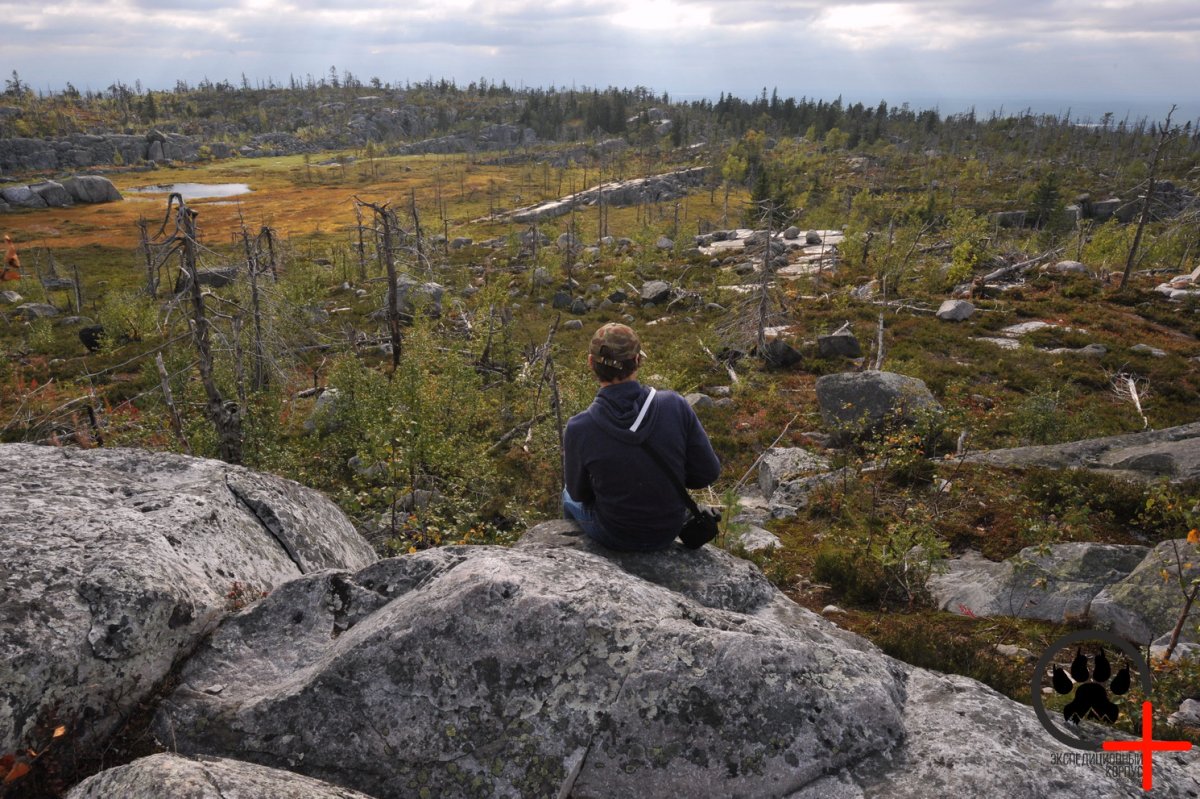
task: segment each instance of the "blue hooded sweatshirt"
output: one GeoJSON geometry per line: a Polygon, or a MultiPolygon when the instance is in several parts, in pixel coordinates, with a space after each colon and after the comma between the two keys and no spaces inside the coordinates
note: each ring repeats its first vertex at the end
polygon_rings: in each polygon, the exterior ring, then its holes
{"type": "Polygon", "coordinates": [[[636,432],[630,430],[651,391],[633,380],[601,387],[589,409],[569,419],[564,436],[565,485],[572,498],[592,507],[602,526],[630,550],[650,550],[668,547],[682,529],[686,504],[662,469],[640,445],[646,440],[688,488],[702,488],[712,484],[720,474],[720,464],[697,416],[685,399],[673,391],[657,391],[636,432]]]}

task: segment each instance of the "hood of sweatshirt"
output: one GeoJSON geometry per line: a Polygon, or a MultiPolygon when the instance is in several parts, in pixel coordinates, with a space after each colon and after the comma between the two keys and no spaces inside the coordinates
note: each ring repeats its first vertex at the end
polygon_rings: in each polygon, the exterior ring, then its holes
{"type": "Polygon", "coordinates": [[[650,393],[650,389],[641,385],[636,380],[601,387],[588,410],[588,415],[607,432],[619,440],[638,445],[646,439],[654,425],[657,400],[652,402],[636,433],[630,430],[650,393]]]}

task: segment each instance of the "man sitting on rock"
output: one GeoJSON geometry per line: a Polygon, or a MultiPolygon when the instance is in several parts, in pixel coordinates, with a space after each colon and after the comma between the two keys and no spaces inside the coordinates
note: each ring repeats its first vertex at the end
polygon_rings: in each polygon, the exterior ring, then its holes
{"type": "Polygon", "coordinates": [[[564,437],[565,485],[563,493],[564,517],[578,522],[587,536],[607,547],[621,550],[648,551],[668,548],[684,526],[685,502],[667,472],[642,445],[650,446],[687,488],[702,488],[712,484],[720,474],[720,465],[698,417],[684,398],[672,391],[660,391],[642,386],[635,380],[644,356],[637,333],[626,325],[612,323],[602,326],[591,339],[588,363],[601,385],[590,408],[568,420],[564,437]]]}

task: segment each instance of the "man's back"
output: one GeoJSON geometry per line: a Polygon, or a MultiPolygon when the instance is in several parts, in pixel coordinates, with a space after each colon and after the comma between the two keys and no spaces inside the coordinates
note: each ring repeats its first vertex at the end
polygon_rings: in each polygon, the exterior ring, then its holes
{"type": "Polygon", "coordinates": [[[711,485],[720,474],[720,464],[694,411],[680,395],[670,391],[657,391],[646,408],[651,390],[631,380],[603,386],[588,410],[571,418],[564,436],[566,489],[573,499],[593,507],[600,524],[627,549],[661,549],[670,544],[682,527],[685,505],[666,473],[641,446],[645,441],[669,464],[678,479],[691,489],[711,485]]]}

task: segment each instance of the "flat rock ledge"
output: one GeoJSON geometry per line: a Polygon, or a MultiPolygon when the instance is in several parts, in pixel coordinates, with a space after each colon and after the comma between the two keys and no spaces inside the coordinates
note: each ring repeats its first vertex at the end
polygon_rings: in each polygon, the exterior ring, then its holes
{"type": "Polygon", "coordinates": [[[1030,446],[973,453],[965,457],[968,463],[1006,467],[1085,468],[1127,478],[1147,480],[1159,479],[1186,480],[1200,479],[1200,421],[1161,430],[1132,433],[1051,445],[1030,446]]]}
{"type": "MultiPolygon", "coordinates": [[[[153,728],[188,756],[242,758],[379,797],[442,796],[675,797],[679,796],[852,797],[1004,796],[1009,797],[1142,797],[1137,779],[1111,776],[1092,766],[1052,763],[1057,746],[1029,709],[973,681],[909,667],[785,598],[751,565],[713,548],[641,554],[601,551],[568,522],[550,522],[531,529],[516,547],[454,546],[386,560],[357,571],[328,570],[295,578],[223,624],[186,664],[178,689],[160,705],[153,728]]],[[[1200,764],[1179,754],[1155,757],[1155,787],[1165,797],[1200,793],[1200,764]]]]}

